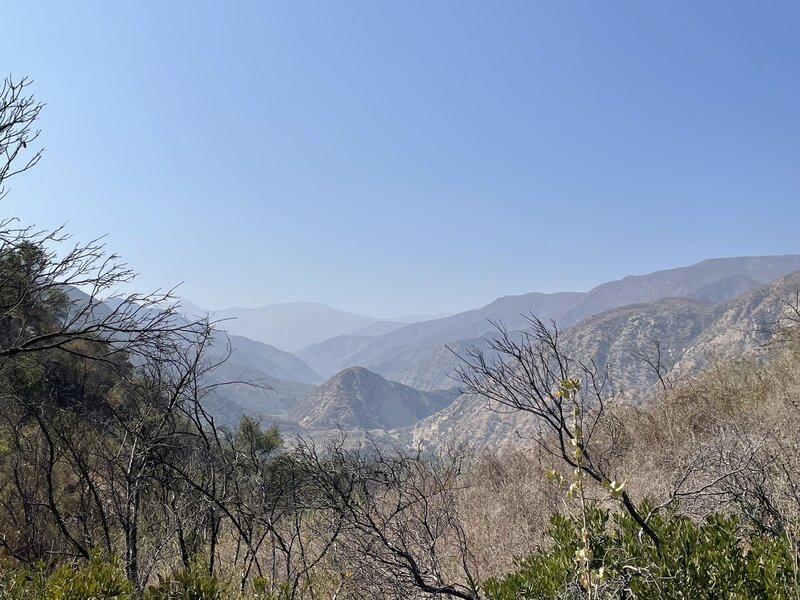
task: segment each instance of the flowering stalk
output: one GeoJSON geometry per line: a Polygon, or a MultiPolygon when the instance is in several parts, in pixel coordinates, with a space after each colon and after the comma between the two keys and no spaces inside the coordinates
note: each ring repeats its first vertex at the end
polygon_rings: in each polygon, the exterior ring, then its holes
{"type": "Polygon", "coordinates": [[[602,567],[596,572],[592,571],[591,564],[593,557],[590,545],[587,500],[585,486],[586,474],[584,470],[584,460],[583,414],[578,398],[578,393],[580,389],[580,378],[571,378],[562,381],[555,393],[557,397],[567,400],[572,403],[571,444],[573,448],[571,454],[575,464],[574,478],[566,494],[567,498],[573,498],[577,497],[580,503],[582,523],[581,532],[581,544],[574,554],[580,575],[578,580],[586,591],[589,600],[593,598],[596,584],[603,579],[604,571],[602,567]]]}

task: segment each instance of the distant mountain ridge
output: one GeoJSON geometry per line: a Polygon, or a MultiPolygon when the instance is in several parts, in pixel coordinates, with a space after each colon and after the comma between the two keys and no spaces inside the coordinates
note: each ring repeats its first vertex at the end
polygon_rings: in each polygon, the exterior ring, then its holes
{"type": "Polygon", "coordinates": [[[449,342],[482,335],[490,329],[489,319],[502,320],[512,328],[523,326],[524,322],[522,315],[534,311],[559,316],[577,305],[584,294],[571,292],[548,294],[536,292],[522,296],[508,296],[498,299],[484,307],[440,319],[410,324],[383,335],[355,340],[348,336],[340,336],[301,350],[296,354],[323,376],[351,366],[363,366],[387,376],[405,369],[416,362],[415,356],[426,351],[439,349],[449,342]],[[332,361],[326,357],[337,357],[332,361]]]}
{"type": "Polygon", "coordinates": [[[657,388],[657,376],[634,357],[653,350],[658,342],[666,375],[674,379],[702,368],[709,354],[726,357],[759,352],[759,322],[777,319],[781,302],[775,299],[800,283],[800,273],[785,275],[786,269],[800,270],[800,255],[774,257],[748,257],[702,261],[694,265],[604,283],[588,292],[535,293],[502,297],[479,309],[409,325],[375,320],[353,330],[359,335],[339,335],[309,346],[293,354],[248,338],[230,335],[233,354],[223,373],[236,380],[258,379],[271,387],[272,391],[249,386],[232,386],[229,400],[220,397],[214,408],[226,414],[226,421],[246,412],[280,424],[285,431],[310,433],[343,429],[353,432],[381,431],[405,443],[467,441],[493,444],[515,434],[521,424],[512,417],[483,411],[480,400],[457,396],[452,375],[461,355],[472,345],[484,348],[494,332],[491,321],[502,322],[511,332],[525,327],[528,313],[558,323],[569,351],[607,366],[631,400],[642,401],[657,388]]]}
{"type": "Polygon", "coordinates": [[[387,377],[429,390],[449,387],[447,374],[457,362],[457,358],[446,352],[445,345],[461,345],[463,340],[482,337],[492,332],[491,320],[501,322],[511,330],[526,326],[524,316],[532,313],[546,321],[552,320],[562,327],[568,327],[590,316],[624,305],[650,302],[662,298],[672,297],[702,300],[719,303],[756,288],[783,275],[800,269],[800,255],[725,258],[704,260],[694,265],[628,277],[599,285],[588,292],[533,293],[517,296],[502,297],[481,308],[444,318],[407,325],[383,335],[368,337],[338,336],[298,351],[297,355],[325,378],[349,366],[363,366],[387,377]],[[431,360],[450,361],[449,366],[437,361],[438,368],[431,368],[431,360]],[[418,375],[422,372],[431,373],[427,379],[418,375]]]}
{"type": "Polygon", "coordinates": [[[299,302],[278,304],[255,308],[229,308],[212,312],[213,318],[221,321],[221,327],[231,333],[267,343],[286,351],[293,352],[313,343],[360,329],[379,320],[373,317],[346,312],[320,303],[299,302]]]}
{"type": "Polygon", "coordinates": [[[321,383],[322,379],[312,368],[295,355],[281,350],[273,346],[241,336],[227,334],[227,336],[217,335],[211,348],[211,353],[223,356],[227,351],[227,345],[229,341],[231,353],[228,361],[244,369],[252,369],[274,378],[291,382],[310,384],[316,384],[321,383]]]}
{"type": "Polygon", "coordinates": [[[403,320],[378,318],[337,309],[321,303],[309,302],[279,303],[255,308],[232,307],[213,311],[206,310],[185,299],[181,304],[183,313],[189,317],[198,317],[210,315],[220,328],[230,333],[268,344],[285,351],[292,352],[336,336],[345,335],[381,335],[417,321],[422,321],[432,318],[421,315],[408,316],[403,320]]]}
{"type": "MultiPolygon", "coordinates": [[[[571,356],[594,361],[603,368],[607,366],[617,388],[624,390],[628,401],[635,403],[644,401],[659,389],[657,373],[640,359],[641,352],[654,356],[655,344],[659,344],[662,357],[663,375],[666,381],[675,383],[707,367],[711,361],[765,356],[770,333],[787,310],[787,300],[795,298],[800,288],[800,270],[736,297],[721,305],[696,300],[671,298],[613,309],[585,320],[562,332],[565,351],[571,356]]],[[[410,444],[468,443],[474,445],[502,445],[515,439],[517,432],[524,434],[530,427],[530,416],[525,413],[509,413],[491,412],[481,398],[462,395],[446,408],[398,434],[398,439],[410,444]]]]}
{"type": "Polygon", "coordinates": [[[627,304],[651,302],[658,299],[672,297],[688,298],[718,302],[724,302],[738,295],[757,288],[782,276],[800,269],[800,255],[741,257],[707,259],[690,266],[658,271],[644,275],[630,275],[622,279],[598,285],[587,293],[585,302],[566,315],[566,324],[571,325],[590,315],[627,304]]]}

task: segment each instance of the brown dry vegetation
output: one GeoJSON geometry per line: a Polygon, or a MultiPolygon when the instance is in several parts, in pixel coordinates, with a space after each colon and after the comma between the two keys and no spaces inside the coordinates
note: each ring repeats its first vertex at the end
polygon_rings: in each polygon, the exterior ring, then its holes
{"type": "MultiPolygon", "coordinates": [[[[196,361],[153,364],[127,385],[117,378],[136,374],[127,362],[94,361],[85,342],[78,363],[49,350],[4,363],[3,458],[0,468],[0,547],[6,565],[31,566],[43,559],[51,567],[99,552],[108,557],[116,552],[135,588],[144,589],[162,575],[188,566],[210,572],[228,593],[252,596],[258,588],[279,598],[482,598],[482,582],[514,570],[514,559],[549,547],[548,527],[553,513],[576,514],[576,505],[565,498],[565,489],[545,479],[544,471],[555,468],[570,482],[572,468],[553,442],[557,432],[533,425],[534,435],[500,451],[457,449],[430,454],[391,449],[378,442],[353,449],[342,437],[319,449],[309,440],[298,440],[282,451],[275,436],[246,419],[237,431],[219,429],[199,411],[202,338],[190,353],[196,361]],[[77,371],[87,386],[77,397],[56,388],[36,387],[43,368],[64,385],[77,371]],[[131,548],[131,517],[135,518],[135,547],[131,548]],[[137,455],[136,443],[153,448],[137,455]],[[175,379],[183,364],[188,377],[175,379]]],[[[765,535],[796,541],[800,510],[798,440],[800,384],[800,338],[792,326],[778,329],[767,359],[722,362],[638,405],[586,399],[583,410],[594,425],[584,450],[604,478],[627,481],[625,490],[635,504],[646,498],[656,507],[642,518],[667,509],[699,521],[712,512],[732,513],[765,535]]],[[[599,485],[586,486],[589,499],[614,511],[626,510],[599,485]]]]}
{"type": "MultiPolygon", "coordinates": [[[[699,521],[714,510],[737,514],[760,530],[776,535],[788,535],[800,516],[800,453],[797,448],[800,425],[800,356],[795,331],[783,328],[773,341],[768,361],[744,360],[714,363],[703,373],[666,390],[643,404],[614,406],[613,413],[615,428],[613,452],[606,451],[607,469],[627,481],[627,488],[632,497],[651,500],[659,509],[671,506],[699,521]]],[[[537,445],[529,442],[526,446],[478,455],[467,477],[461,498],[469,539],[483,576],[497,576],[511,570],[513,556],[525,556],[547,540],[545,534],[553,511],[574,510],[565,503],[563,492],[543,477],[545,469],[556,468],[568,473],[563,464],[537,445]]]]}

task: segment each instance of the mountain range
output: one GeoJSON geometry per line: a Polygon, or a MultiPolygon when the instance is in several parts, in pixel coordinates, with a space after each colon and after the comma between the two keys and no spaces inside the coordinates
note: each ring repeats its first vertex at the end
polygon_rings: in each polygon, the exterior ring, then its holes
{"type": "MultiPolygon", "coordinates": [[[[672,385],[710,365],[714,360],[731,360],[744,357],[762,357],[766,355],[771,333],[790,307],[786,302],[795,299],[800,288],[800,272],[795,272],[720,304],[682,299],[662,299],[651,303],[620,307],[585,320],[562,332],[567,354],[607,367],[616,387],[623,390],[628,401],[641,403],[659,390],[658,374],[642,361],[644,356],[654,357],[657,342],[662,356],[662,377],[672,385]]],[[[505,413],[489,411],[481,398],[461,394],[451,405],[402,432],[397,432],[397,438],[412,444],[461,443],[499,445],[515,439],[515,432],[524,432],[531,427],[527,413],[505,413]]]]}
{"type": "Polygon", "coordinates": [[[295,352],[310,345],[341,335],[374,336],[388,333],[413,322],[437,318],[433,316],[416,315],[387,319],[382,319],[340,310],[321,303],[303,302],[283,303],[254,308],[229,308],[213,311],[206,310],[189,301],[182,301],[184,315],[195,317],[209,314],[219,327],[231,334],[243,336],[268,344],[289,352],[295,352]]]}
{"type": "MultiPolygon", "coordinates": [[[[353,432],[378,431],[404,443],[437,443],[459,441],[494,444],[513,438],[521,426],[519,415],[502,415],[483,409],[481,400],[458,394],[452,374],[461,354],[473,346],[484,350],[500,322],[511,332],[524,328],[531,313],[560,327],[570,353],[606,366],[631,402],[641,402],[658,389],[658,375],[641,360],[658,352],[663,375],[672,381],[698,371],[712,356],[726,358],[762,352],[766,333],[779,318],[787,300],[800,288],[800,255],[711,259],[690,266],[629,277],[600,285],[587,292],[534,293],[500,298],[482,308],[411,324],[375,319],[313,304],[245,311],[246,319],[222,322],[234,335],[230,335],[231,357],[220,376],[242,381],[256,379],[266,385],[257,387],[237,383],[214,400],[213,408],[229,423],[245,413],[278,423],[289,432],[312,433],[340,429],[353,432]],[[253,338],[296,340],[286,347],[299,348],[300,341],[316,340],[292,353],[253,338]],[[270,317],[258,322],[259,314],[270,317]]],[[[216,352],[227,348],[221,338],[216,352]]],[[[214,316],[234,314],[235,308],[214,316]]]]}

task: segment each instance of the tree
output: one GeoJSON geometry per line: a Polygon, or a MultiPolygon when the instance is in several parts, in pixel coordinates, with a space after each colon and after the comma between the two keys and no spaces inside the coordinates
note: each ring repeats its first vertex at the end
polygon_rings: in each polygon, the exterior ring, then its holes
{"type": "Polygon", "coordinates": [[[371,440],[362,448],[348,449],[345,438],[334,440],[320,451],[311,441],[301,442],[297,448],[297,460],[306,478],[311,481],[317,508],[335,514],[342,530],[336,542],[343,568],[349,572],[348,591],[354,598],[380,598],[438,597],[480,600],[480,587],[476,564],[469,549],[457,502],[461,473],[466,467],[466,455],[458,452],[429,455],[388,448],[371,440]]]}
{"type": "Polygon", "coordinates": [[[8,191],[5,185],[6,180],[33,167],[40,160],[43,150],[35,150],[27,148],[39,137],[39,131],[32,128],[44,105],[27,93],[27,88],[31,83],[26,77],[16,81],[9,77],[4,79],[0,92],[0,200],[8,191]]]}
{"type": "MultiPolygon", "coordinates": [[[[89,558],[93,547],[115,552],[122,532],[125,573],[139,590],[144,580],[140,567],[141,516],[145,507],[159,506],[175,479],[163,476],[166,466],[175,462],[204,423],[214,423],[200,405],[206,391],[205,374],[219,363],[208,363],[204,353],[215,331],[208,319],[188,321],[181,316],[172,290],[141,294],[120,293],[136,275],[98,240],[72,245],[63,230],[41,231],[8,218],[0,222],[0,446],[4,453],[2,486],[13,493],[0,495],[5,524],[16,525],[0,535],[0,543],[10,555],[30,564],[63,556],[89,558]]],[[[39,135],[34,126],[43,106],[28,93],[29,80],[8,78],[0,89],[0,195],[7,193],[7,180],[34,167],[43,153],[29,148],[39,135]]],[[[183,531],[170,515],[147,522],[163,526],[158,544],[168,543],[175,531],[183,531]]]]}
{"type": "Polygon", "coordinates": [[[657,547],[661,541],[630,498],[628,493],[610,472],[604,453],[615,446],[617,420],[609,409],[615,400],[608,375],[592,362],[573,358],[565,352],[559,329],[555,325],[549,326],[532,314],[528,319],[529,329],[512,335],[502,324],[494,323],[499,334],[488,342],[491,359],[483,349],[473,346],[460,356],[461,362],[456,376],[463,386],[463,392],[483,397],[493,406],[529,413],[533,418],[534,438],[544,450],[577,471],[578,482],[585,475],[607,489],[612,496],[619,499],[624,508],[657,547]],[[602,436],[606,437],[602,445],[598,442],[602,436]]]}
{"type": "MultiPolygon", "coordinates": [[[[123,352],[159,356],[165,348],[176,348],[192,341],[195,325],[179,318],[174,290],[156,291],[146,294],[123,294],[122,289],[133,281],[135,273],[114,254],[108,253],[100,238],[83,244],[70,244],[70,238],[61,228],[54,231],[42,231],[30,226],[20,225],[16,218],[0,219],[0,323],[4,332],[0,341],[0,358],[55,348],[80,354],[80,347],[71,343],[77,340],[114,342],[106,348],[112,354],[123,352]]],[[[7,180],[31,169],[41,159],[42,151],[31,148],[40,133],[33,128],[43,107],[28,91],[30,82],[26,77],[16,81],[9,76],[0,89],[0,198],[8,193],[7,180]]]]}

